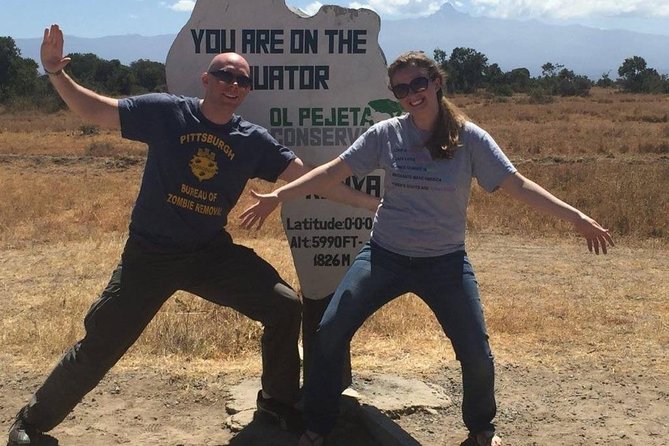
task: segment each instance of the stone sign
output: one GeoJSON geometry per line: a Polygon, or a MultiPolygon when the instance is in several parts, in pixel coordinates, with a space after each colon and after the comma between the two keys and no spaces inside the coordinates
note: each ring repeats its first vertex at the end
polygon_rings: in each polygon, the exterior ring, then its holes
{"type": "MultiPolygon", "coordinates": [[[[279,142],[291,148],[306,164],[319,165],[334,158],[346,149],[372,124],[400,113],[399,106],[387,88],[386,62],[378,43],[380,19],[372,10],[322,6],[316,15],[310,17],[286,5],[283,0],[198,0],[188,22],[179,33],[169,52],[166,63],[168,88],[172,93],[196,96],[203,94],[199,75],[206,70],[212,57],[221,52],[234,51],[244,56],[251,66],[252,90],[238,111],[246,119],[267,128],[279,142]]],[[[282,219],[303,295],[311,299],[321,299],[332,293],[363,243],[368,240],[373,218],[372,212],[343,205],[312,195],[282,204],[282,219]]],[[[352,177],[346,180],[350,186],[376,196],[381,196],[383,173],[379,171],[362,178],[352,177]]]]}

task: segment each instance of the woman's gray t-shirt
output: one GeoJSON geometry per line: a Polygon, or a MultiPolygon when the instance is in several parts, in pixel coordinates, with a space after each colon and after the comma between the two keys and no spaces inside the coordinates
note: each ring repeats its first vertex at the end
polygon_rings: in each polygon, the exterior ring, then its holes
{"type": "Polygon", "coordinates": [[[375,216],[371,239],[382,247],[396,253],[413,257],[437,256],[464,249],[466,222],[466,212],[470,194],[472,178],[476,178],[480,186],[489,192],[496,190],[504,179],[517,170],[489,134],[471,122],[467,122],[460,134],[461,146],[457,149],[453,158],[433,160],[424,145],[430,133],[418,129],[413,123],[409,114],[376,123],[356,140],[352,146],[339,156],[348,164],[357,176],[363,176],[378,168],[385,170],[384,196],[375,216]]]}

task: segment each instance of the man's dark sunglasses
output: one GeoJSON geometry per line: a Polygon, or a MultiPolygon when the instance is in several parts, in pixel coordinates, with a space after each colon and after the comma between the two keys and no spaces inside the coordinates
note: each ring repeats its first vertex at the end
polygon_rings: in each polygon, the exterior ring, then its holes
{"type": "Polygon", "coordinates": [[[390,88],[394,95],[398,99],[402,99],[406,97],[409,93],[411,91],[415,93],[421,92],[427,89],[429,82],[428,78],[421,76],[415,78],[408,83],[403,83],[392,86],[390,88]]]}
{"type": "Polygon", "coordinates": [[[220,81],[222,81],[228,84],[232,84],[236,81],[240,88],[249,88],[252,86],[252,82],[251,78],[247,76],[242,74],[236,75],[231,72],[220,69],[222,70],[210,71],[209,70],[209,74],[213,76],[220,81]]]}

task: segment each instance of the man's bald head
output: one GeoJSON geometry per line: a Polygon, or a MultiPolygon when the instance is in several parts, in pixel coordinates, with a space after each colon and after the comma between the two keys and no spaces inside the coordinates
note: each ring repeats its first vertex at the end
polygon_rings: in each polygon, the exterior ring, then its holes
{"type": "Polygon", "coordinates": [[[211,72],[223,69],[233,68],[237,71],[243,72],[244,74],[249,75],[250,73],[250,67],[245,58],[238,54],[233,52],[217,54],[211,61],[207,71],[211,72]]]}

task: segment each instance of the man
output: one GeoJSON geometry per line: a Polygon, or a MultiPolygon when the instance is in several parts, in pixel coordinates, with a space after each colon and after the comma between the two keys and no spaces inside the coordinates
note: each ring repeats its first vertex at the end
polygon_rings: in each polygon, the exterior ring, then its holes
{"type": "MultiPolygon", "coordinates": [[[[57,25],[52,25],[44,34],[41,50],[42,65],[52,84],[69,107],[82,118],[100,126],[119,128],[125,138],[146,142],[148,154],[140,191],[132,213],[128,238],[119,264],[102,294],[92,305],[84,320],[86,335],[66,353],[28,403],[19,412],[9,432],[9,445],[33,445],[40,434],[57,426],[131,346],[165,301],[177,290],[185,290],[215,303],[233,308],[264,325],[262,340],[262,388],[258,395],[258,408],[289,425],[301,417],[294,408],[299,392],[299,359],[297,345],[301,316],[301,305],[295,293],[272,266],[248,248],[235,244],[224,229],[229,211],[235,205],[248,179],[257,177],[270,181],[295,179],[309,170],[291,151],[274,140],[265,129],[249,122],[234,113],[251,89],[250,69],[246,59],[235,53],[217,54],[201,78],[205,90],[204,99],[181,97],[165,94],[150,94],[118,100],[100,95],[77,84],[63,70],[71,59],[63,56],[63,34],[57,25]]],[[[376,208],[376,199],[342,185],[331,193],[330,198],[367,208],[376,208]]]]}

